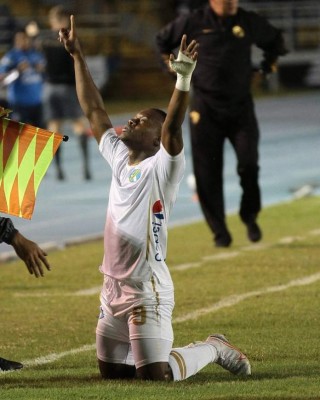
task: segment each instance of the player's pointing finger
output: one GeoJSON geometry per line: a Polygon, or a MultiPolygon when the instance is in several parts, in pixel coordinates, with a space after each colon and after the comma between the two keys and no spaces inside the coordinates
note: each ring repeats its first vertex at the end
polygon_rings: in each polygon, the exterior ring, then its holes
{"type": "Polygon", "coordinates": [[[183,52],[186,48],[186,44],[187,36],[184,34],[182,37],[180,47],[180,51],[182,51],[183,52]]]}
{"type": "Polygon", "coordinates": [[[70,24],[71,30],[74,34],[75,30],[75,22],[74,15],[71,15],[70,18],[70,24]]]}

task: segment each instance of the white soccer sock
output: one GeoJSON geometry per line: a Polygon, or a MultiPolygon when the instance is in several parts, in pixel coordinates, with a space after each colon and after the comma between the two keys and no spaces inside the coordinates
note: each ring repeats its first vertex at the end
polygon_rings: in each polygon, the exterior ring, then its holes
{"type": "Polygon", "coordinates": [[[212,345],[205,343],[198,343],[191,346],[190,345],[182,348],[176,348],[172,350],[169,356],[169,364],[172,370],[173,378],[174,381],[184,380],[193,375],[194,375],[203,368],[210,363],[215,362],[217,358],[217,353],[216,349],[212,345]]]}

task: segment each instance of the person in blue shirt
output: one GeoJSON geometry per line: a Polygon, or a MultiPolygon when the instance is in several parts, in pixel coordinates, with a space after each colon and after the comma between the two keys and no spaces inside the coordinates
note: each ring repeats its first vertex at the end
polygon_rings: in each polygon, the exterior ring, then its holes
{"type": "Polygon", "coordinates": [[[13,111],[11,118],[20,122],[31,124],[35,126],[42,127],[42,94],[44,78],[45,63],[45,59],[41,52],[33,48],[31,39],[24,30],[20,30],[15,33],[14,40],[14,44],[13,48],[3,55],[0,61],[0,80],[3,84],[7,84],[7,95],[8,105],[13,111]]]}

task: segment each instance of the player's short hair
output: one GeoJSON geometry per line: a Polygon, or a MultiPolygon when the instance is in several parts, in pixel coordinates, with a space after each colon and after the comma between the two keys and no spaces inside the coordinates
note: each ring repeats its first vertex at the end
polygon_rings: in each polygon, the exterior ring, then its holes
{"type": "Polygon", "coordinates": [[[163,111],[163,110],[156,108],[151,108],[151,110],[155,112],[160,118],[161,123],[163,123],[165,120],[167,115],[166,112],[163,111]]]}

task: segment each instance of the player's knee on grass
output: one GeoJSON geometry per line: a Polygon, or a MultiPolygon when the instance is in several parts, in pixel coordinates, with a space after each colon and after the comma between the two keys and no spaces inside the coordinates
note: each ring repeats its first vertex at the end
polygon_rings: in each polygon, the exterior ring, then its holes
{"type": "Polygon", "coordinates": [[[135,378],[143,380],[164,381],[172,381],[173,377],[171,369],[168,363],[164,362],[154,363],[141,367],[137,369],[133,366],[122,364],[108,363],[98,360],[99,367],[101,376],[104,379],[130,379],[135,378]]]}
{"type": "Polygon", "coordinates": [[[157,381],[171,381],[173,380],[173,376],[172,371],[168,363],[166,362],[157,362],[155,363],[149,364],[141,367],[136,370],[136,377],[137,379],[157,381]]]}
{"type": "Polygon", "coordinates": [[[104,379],[131,379],[135,377],[136,371],[135,367],[130,365],[122,364],[109,363],[99,360],[98,359],[98,363],[101,376],[104,379]]]}

